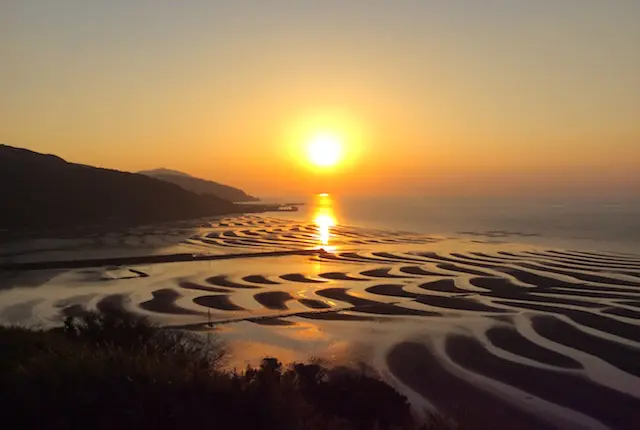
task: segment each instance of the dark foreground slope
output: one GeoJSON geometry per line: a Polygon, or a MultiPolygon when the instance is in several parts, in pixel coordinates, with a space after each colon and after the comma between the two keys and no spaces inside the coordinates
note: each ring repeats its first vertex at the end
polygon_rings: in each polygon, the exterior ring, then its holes
{"type": "Polygon", "coordinates": [[[275,358],[265,358],[259,368],[249,368],[240,373],[221,369],[225,348],[215,337],[155,327],[143,319],[113,311],[104,314],[86,313],[76,309],[76,318],[69,317],[63,327],[50,331],[33,331],[17,328],[0,328],[0,412],[3,428],[12,429],[173,429],[196,428],[200,429],[355,430],[444,430],[453,428],[442,420],[420,425],[414,421],[406,399],[380,380],[346,369],[328,369],[316,364],[297,364],[285,369],[275,358]]]}
{"type": "Polygon", "coordinates": [[[238,212],[237,207],[228,201],[211,195],[201,195],[187,191],[176,185],[142,175],[92,167],[68,162],[56,156],[43,154],[0,144],[0,229],[33,228],[54,228],[98,224],[121,225],[165,221],[238,212]]]}
{"type": "Polygon", "coordinates": [[[184,173],[172,170],[162,168],[158,169],[138,172],[138,173],[175,184],[189,191],[201,194],[207,194],[212,195],[234,202],[244,202],[259,201],[256,197],[249,195],[242,190],[231,186],[215,182],[194,177],[184,173]]]}

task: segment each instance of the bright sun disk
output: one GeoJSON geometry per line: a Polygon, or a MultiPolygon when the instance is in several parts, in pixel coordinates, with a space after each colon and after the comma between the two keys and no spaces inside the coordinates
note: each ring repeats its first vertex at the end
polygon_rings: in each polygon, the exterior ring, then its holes
{"type": "Polygon", "coordinates": [[[336,136],[328,134],[320,134],[315,136],[309,141],[308,152],[309,160],[314,164],[321,167],[328,167],[336,165],[340,161],[342,154],[342,141],[336,136]]]}

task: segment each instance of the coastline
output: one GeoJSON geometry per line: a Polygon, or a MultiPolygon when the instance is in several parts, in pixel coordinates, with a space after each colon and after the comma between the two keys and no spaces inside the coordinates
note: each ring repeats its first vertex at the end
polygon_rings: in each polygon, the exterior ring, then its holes
{"type": "Polygon", "coordinates": [[[133,229],[120,235],[88,239],[81,246],[40,251],[13,257],[14,270],[3,270],[1,294],[0,319],[6,324],[36,322],[44,327],[54,327],[82,309],[113,310],[145,316],[164,325],[205,333],[215,333],[229,342],[233,368],[256,364],[266,354],[294,362],[320,356],[336,366],[370,366],[383,376],[387,374],[434,405],[439,412],[473,428],[495,428],[496,417],[516,428],[598,428],[602,425],[624,429],[640,408],[637,362],[640,358],[640,256],[535,246],[521,243],[480,243],[476,241],[395,231],[382,231],[340,226],[331,227],[329,252],[320,251],[318,225],[250,214],[209,219],[201,228],[185,221],[167,229],[133,229]],[[86,251],[103,246],[104,255],[90,260],[86,251]],[[562,389],[555,389],[555,382],[562,381],[562,389]]]}
{"type": "MultiPolygon", "coordinates": [[[[233,210],[201,216],[170,218],[160,218],[154,221],[133,221],[125,222],[112,220],[99,223],[81,224],[73,226],[66,226],[39,228],[15,226],[7,225],[0,227],[0,244],[21,240],[49,238],[65,238],[92,235],[106,234],[126,229],[158,227],[156,228],[179,228],[183,226],[193,227],[206,224],[217,219],[230,216],[241,216],[245,214],[257,214],[291,212],[283,209],[293,204],[266,203],[256,202],[254,203],[233,203],[233,210]]],[[[303,205],[303,203],[295,203],[295,207],[303,205]]]]}

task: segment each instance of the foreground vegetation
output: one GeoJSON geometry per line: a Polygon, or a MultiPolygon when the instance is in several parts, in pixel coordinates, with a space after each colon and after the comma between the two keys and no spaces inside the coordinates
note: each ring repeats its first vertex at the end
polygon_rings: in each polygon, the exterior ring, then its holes
{"type": "Polygon", "coordinates": [[[224,346],[214,337],[207,338],[198,334],[156,327],[141,318],[121,313],[85,313],[66,320],[62,328],[46,331],[39,331],[20,328],[0,328],[0,412],[5,428],[37,429],[129,429],[146,428],[169,429],[177,428],[246,429],[439,429],[450,427],[439,419],[420,426],[414,422],[406,399],[380,380],[346,369],[328,369],[319,364],[294,364],[285,368],[276,358],[265,358],[259,367],[237,372],[223,370],[221,364],[225,354],[224,346]]]}

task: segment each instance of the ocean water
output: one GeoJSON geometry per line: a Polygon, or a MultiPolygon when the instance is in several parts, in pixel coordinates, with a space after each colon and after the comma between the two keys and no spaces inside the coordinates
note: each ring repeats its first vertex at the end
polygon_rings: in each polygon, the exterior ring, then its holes
{"type": "Polygon", "coordinates": [[[640,200],[563,200],[466,198],[418,197],[345,197],[338,195],[328,195],[321,197],[315,196],[304,198],[280,198],[275,201],[306,202],[299,212],[278,214],[277,217],[301,221],[313,221],[319,205],[330,206],[336,224],[340,225],[389,230],[398,230],[429,234],[482,239],[495,242],[514,242],[575,249],[587,249],[640,254],[640,200]]]}
{"type": "Polygon", "coordinates": [[[118,310],[148,317],[159,324],[214,333],[229,344],[228,367],[239,369],[258,362],[267,354],[287,363],[318,357],[333,365],[371,369],[411,400],[417,411],[432,410],[461,420],[464,428],[488,429],[507,421],[509,428],[638,429],[640,402],[640,267],[638,205],[629,202],[607,203],[390,198],[382,199],[350,198],[328,195],[310,196],[299,212],[236,215],[147,226],[75,237],[43,238],[3,250],[0,262],[14,263],[125,257],[118,265],[0,271],[0,323],[44,327],[56,326],[79,309],[118,310]],[[126,257],[183,253],[206,254],[208,261],[166,261],[156,264],[128,261],[126,257]]]}

